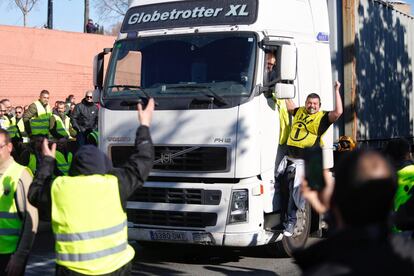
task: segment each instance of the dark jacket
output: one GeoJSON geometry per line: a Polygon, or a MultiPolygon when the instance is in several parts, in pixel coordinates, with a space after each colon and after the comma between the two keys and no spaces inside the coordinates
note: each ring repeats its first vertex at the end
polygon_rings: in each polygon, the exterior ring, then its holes
{"type": "Polygon", "coordinates": [[[98,108],[94,102],[90,103],[83,99],[81,103],[77,104],[74,109],[73,114],[71,114],[71,121],[74,128],[77,132],[89,132],[97,129],[98,123],[98,108]]]}
{"type": "MultiPolygon", "coordinates": [[[[111,162],[106,155],[94,146],[90,145],[82,146],[74,156],[69,173],[70,176],[101,174],[110,174],[116,176],[118,180],[121,203],[125,211],[126,209],[126,203],[129,196],[133,194],[135,190],[143,186],[144,182],[148,176],[153,164],[154,156],[153,146],[148,127],[140,126],[136,134],[135,147],[128,161],[120,168],[113,168],[111,162]]],[[[29,202],[36,207],[51,212],[51,184],[50,178],[56,160],[50,157],[45,157],[42,162],[35,177],[30,187],[28,194],[29,202]]]]}
{"type": "Polygon", "coordinates": [[[414,275],[414,268],[412,254],[407,254],[409,251],[414,252],[412,247],[404,252],[401,252],[401,246],[395,246],[394,240],[390,238],[386,227],[375,226],[368,228],[348,229],[309,247],[293,254],[297,264],[302,269],[303,275],[403,275],[414,275]]]}

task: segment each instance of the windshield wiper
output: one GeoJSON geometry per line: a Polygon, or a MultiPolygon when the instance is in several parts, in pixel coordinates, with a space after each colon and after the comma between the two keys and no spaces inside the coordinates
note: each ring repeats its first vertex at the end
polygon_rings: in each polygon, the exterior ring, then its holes
{"type": "MultiPolygon", "coordinates": [[[[121,106],[135,106],[139,103],[144,104],[142,105],[146,106],[148,102],[151,97],[145,89],[139,86],[131,85],[110,85],[112,86],[108,86],[108,88],[129,88],[135,88],[139,91],[144,95],[144,97],[140,96],[139,97],[138,99],[129,100],[125,100],[120,103],[121,106]]],[[[158,104],[154,99],[154,102],[155,106],[158,106],[158,104]]]]}
{"type": "Polygon", "coordinates": [[[189,85],[184,85],[168,87],[168,88],[177,89],[191,89],[195,90],[197,89],[202,89],[200,90],[197,91],[208,97],[212,97],[216,102],[216,104],[220,106],[224,106],[229,104],[226,99],[221,96],[212,90],[210,86],[202,85],[196,85],[193,84],[189,85]],[[206,90],[201,90],[203,89],[205,89],[209,92],[204,91],[206,90]]]}
{"type": "Polygon", "coordinates": [[[141,86],[131,85],[125,85],[121,84],[123,85],[111,85],[107,87],[110,88],[133,88],[142,89],[141,86]]]}

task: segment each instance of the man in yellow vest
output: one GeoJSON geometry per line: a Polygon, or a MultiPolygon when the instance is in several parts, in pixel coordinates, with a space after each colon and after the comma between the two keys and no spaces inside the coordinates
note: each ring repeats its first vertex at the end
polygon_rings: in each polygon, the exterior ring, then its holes
{"type": "MultiPolygon", "coordinates": [[[[281,205],[282,201],[280,187],[285,172],[294,172],[293,184],[289,183],[284,183],[289,186],[289,195],[286,212],[283,217],[284,235],[288,237],[292,236],[296,222],[296,210],[305,208],[305,201],[301,195],[300,190],[300,184],[304,175],[304,163],[303,158],[304,152],[304,148],[315,146],[322,146],[321,137],[327,130],[341,115],[343,111],[342,102],[339,90],[341,84],[336,80],[335,87],[336,102],[334,111],[320,111],[321,101],[320,96],[314,93],[308,94],[304,107],[297,107],[292,100],[286,100],[286,105],[289,112],[293,117],[292,124],[289,136],[287,140],[288,154],[281,162],[276,172],[275,190],[276,202],[281,205]]],[[[279,205],[277,209],[283,209],[279,205]]]]}
{"type": "Polygon", "coordinates": [[[16,158],[20,157],[20,156],[24,149],[24,145],[28,143],[28,135],[27,135],[22,117],[23,117],[23,109],[20,105],[15,108],[15,116],[11,117],[8,116],[9,118],[10,125],[7,129],[11,138],[13,146],[13,150],[14,150],[12,154],[18,162],[16,158]]]}
{"type": "Polygon", "coordinates": [[[49,103],[49,92],[46,90],[42,90],[40,94],[39,99],[30,105],[23,115],[23,120],[25,124],[25,128],[31,139],[34,138],[41,137],[39,138],[47,137],[49,134],[50,117],[52,116],[52,112],[50,107],[48,103],[49,103]]]}
{"type": "Polygon", "coordinates": [[[13,148],[9,134],[6,130],[0,128],[0,275],[24,275],[25,268],[28,256],[37,231],[38,221],[38,217],[37,210],[27,201],[27,193],[33,177],[27,168],[16,163],[11,155],[12,149],[13,148]]]}
{"type": "Polygon", "coordinates": [[[61,101],[59,101],[57,105],[57,114],[53,114],[50,118],[50,133],[54,138],[59,139],[63,138],[68,139],[75,137],[76,137],[76,131],[72,126],[70,119],[65,113],[65,103],[61,101]]]}
{"type": "Polygon", "coordinates": [[[148,176],[154,160],[154,152],[149,130],[151,120],[154,107],[154,100],[150,99],[145,109],[138,105],[138,117],[141,124],[136,133],[135,146],[127,162],[121,168],[112,168],[111,162],[106,155],[93,145],[84,145],[78,150],[73,159],[68,176],[57,177],[51,184],[48,180],[52,174],[55,161],[56,145],[48,146],[48,142],[44,141],[42,151],[45,156],[29,191],[29,200],[35,207],[46,206],[51,210],[52,227],[56,241],[56,275],[131,275],[131,261],[134,256],[134,251],[127,241],[127,227],[126,206],[127,198],[137,189],[141,187],[148,176]]]}

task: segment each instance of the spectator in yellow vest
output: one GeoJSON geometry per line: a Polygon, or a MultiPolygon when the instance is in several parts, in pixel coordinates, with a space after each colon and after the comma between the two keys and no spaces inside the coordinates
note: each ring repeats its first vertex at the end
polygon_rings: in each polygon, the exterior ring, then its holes
{"type": "Polygon", "coordinates": [[[25,112],[23,116],[24,124],[25,122],[25,127],[27,132],[31,138],[36,137],[47,137],[49,133],[50,116],[52,116],[52,112],[50,107],[48,103],[49,103],[49,92],[46,90],[42,90],[39,97],[39,100],[31,104],[25,112]]]}
{"type": "Polygon", "coordinates": [[[12,154],[15,159],[19,162],[18,158],[21,154],[23,150],[24,144],[24,143],[28,143],[28,137],[26,132],[25,129],[24,123],[22,118],[23,114],[23,109],[20,105],[15,108],[15,117],[12,117],[10,121],[10,126],[8,127],[8,131],[12,141],[13,147],[14,150],[12,154]]]}
{"type": "Polygon", "coordinates": [[[54,138],[59,139],[64,138],[69,139],[75,137],[76,137],[77,132],[76,131],[72,126],[70,119],[65,113],[65,103],[61,101],[59,101],[57,105],[57,114],[53,114],[50,118],[50,133],[54,138]]]}
{"type": "Polygon", "coordinates": [[[23,110],[22,106],[16,106],[15,111],[16,124],[18,128],[18,132],[20,133],[20,137],[25,141],[22,142],[26,143],[28,137],[23,120],[23,110]]]}
{"type": "Polygon", "coordinates": [[[0,229],[0,275],[24,275],[25,268],[28,256],[37,231],[38,221],[38,215],[37,211],[27,200],[27,193],[33,177],[27,168],[16,163],[11,155],[13,147],[8,133],[5,129],[0,129],[0,229]]]}

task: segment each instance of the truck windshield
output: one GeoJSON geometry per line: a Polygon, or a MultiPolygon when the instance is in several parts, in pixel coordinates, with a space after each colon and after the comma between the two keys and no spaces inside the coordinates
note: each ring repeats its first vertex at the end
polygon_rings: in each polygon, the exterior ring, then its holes
{"type": "Polygon", "coordinates": [[[252,91],[256,53],[256,36],[252,33],[242,32],[244,33],[226,33],[182,35],[155,37],[145,37],[133,39],[122,40],[115,43],[107,75],[103,100],[104,104],[113,106],[112,102],[150,96],[155,98],[159,104],[158,109],[215,108],[225,108],[237,105],[248,98],[252,91]]]}

